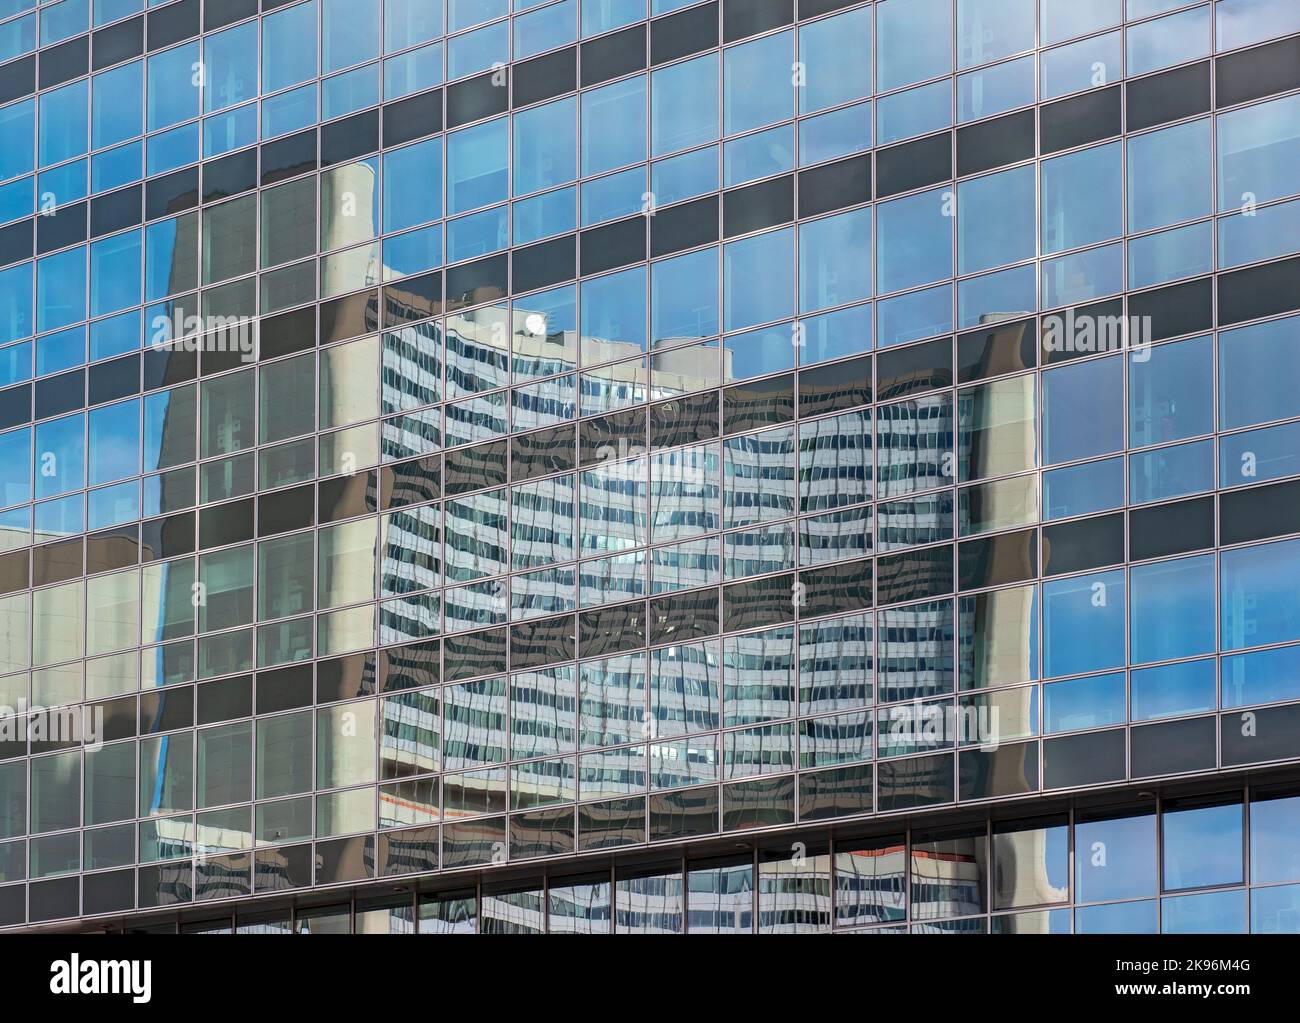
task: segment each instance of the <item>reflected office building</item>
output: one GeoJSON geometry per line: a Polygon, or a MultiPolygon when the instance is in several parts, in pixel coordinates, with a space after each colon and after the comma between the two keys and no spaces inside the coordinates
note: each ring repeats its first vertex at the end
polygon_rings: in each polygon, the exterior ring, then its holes
{"type": "Polygon", "coordinates": [[[1259,0],[1149,4],[1071,0],[286,0],[120,0],[114,4],[0,4],[0,929],[238,933],[959,933],[1282,932],[1300,928],[1300,182],[1300,16],[1259,0]],[[57,732],[54,719],[96,723],[94,735],[57,732]]]}

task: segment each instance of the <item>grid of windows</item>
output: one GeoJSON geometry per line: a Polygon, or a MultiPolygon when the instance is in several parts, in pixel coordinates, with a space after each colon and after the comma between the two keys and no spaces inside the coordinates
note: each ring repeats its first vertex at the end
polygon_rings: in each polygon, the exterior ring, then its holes
{"type": "Polygon", "coordinates": [[[940,0],[687,2],[447,0],[168,3],[0,0],[0,269],[0,706],[0,926],[486,864],[1300,759],[1300,391],[1300,18],[1276,0],[940,0]]]}
{"type": "Polygon", "coordinates": [[[662,857],[632,866],[575,874],[560,868],[528,880],[340,901],[206,914],[198,907],[124,926],[130,931],[169,933],[183,933],[634,933],[929,933],[962,934],[1165,933],[1292,933],[1300,895],[1296,834],[1300,804],[1292,789],[1240,790],[1126,805],[1090,806],[1022,819],[997,820],[941,830],[902,829],[896,834],[826,838],[799,833],[783,845],[765,843],[725,856],[662,857]]]}

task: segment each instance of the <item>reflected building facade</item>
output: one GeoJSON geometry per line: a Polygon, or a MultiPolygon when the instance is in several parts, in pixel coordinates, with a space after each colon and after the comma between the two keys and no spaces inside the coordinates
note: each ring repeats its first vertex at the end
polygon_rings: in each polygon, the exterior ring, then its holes
{"type": "Polygon", "coordinates": [[[1265,0],[176,0],[88,5],[25,0],[0,6],[0,928],[268,933],[1058,933],[1294,930],[1300,917],[1300,194],[1300,19],[1265,0]]]}

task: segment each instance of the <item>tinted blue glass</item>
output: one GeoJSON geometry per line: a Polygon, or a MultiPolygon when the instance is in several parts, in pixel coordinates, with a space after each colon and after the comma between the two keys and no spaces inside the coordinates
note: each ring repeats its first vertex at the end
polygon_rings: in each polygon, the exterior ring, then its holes
{"type": "Polygon", "coordinates": [[[438,85],[442,80],[442,43],[428,45],[391,59],[384,61],[384,95],[386,100],[391,100],[438,85]]]}
{"type": "Polygon", "coordinates": [[[90,327],[90,357],[92,361],[103,359],[140,348],[141,330],[140,314],[138,310],[125,313],[92,323],[90,327]]]}
{"type": "Polygon", "coordinates": [[[148,61],[148,130],[153,131],[198,116],[201,74],[196,69],[200,58],[199,45],[197,41],[151,56],[148,61]]]}
{"type": "Polygon", "coordinates": [[[1300,540],[1289,540],[1252,547],[1224,551],[1221,556],[1221,642],[1223,650],[1233,650],[1300,639],[1300,540]]]}
{"type": "Polygon", "coordinates": [[[950,0],[883,0],[877,6],[877,89],[884,91],[952,72],[952,13],[950,0]]]}
{"type": "Polygon", "coordinates": [[[447,78],[451,80],[485,71],[494,66],[505,64],[509,57],[509,24],[503,21],[451,39],[447,43],[447,78]]]}
{"type": "Polygon", "coordinates": [[[442,225],[434,225],[386,239],[383,243],[383,259],[386,275],[390,279],[415,273],[440,265],[442,261],[442,225]]]}
{"type": "Polygon", "coordinates": [[[92,491],[87,494],[87,529],[92,530],[102,529],[140,518],[140,483],[137,479],[92,491]]]}
{"type": "Polygon", "coordinates": [[[1036,0],[957,0],[957,48],[959,68],[972,67],[1035,47],[1036,0]]]}
{"type": "Polygon", "coordinates": [[[501,250],[506,247],[508,240],[508,207],[504,205],[447,222],[447,261],[451,263],[501,250]]]}
{"type": "Polygon", "coordinates": [[[36,20],[33,14],[0,25],[0,58],[6,61],[36,49],[36,20]]]}
{"type": "Polygon", "coordinates": [[[1162,934],[1231,934],[1246,933],[1246,891],[1238,890],[1162,899],[1162,934]]]}
{"type": "Polygon", "coordinates": [[[1206,440],[1187,444],[1147,451],[1130,456],[1130,502],[1136,504],[1188,495],[1213,489],[1215,468],[1213,440],[1206,440]]]}
{"type": "Polygon", "coordinates": [[[1208,170],[1210,162],[1210,125],[1207,118],[1130,138],[1128,144],[1129,228],[1131,232],[1140,232],[1207,215],[1212,211],[1211,185],[1208,170]]]}
{"type": "Polygon", "coordinates": [[[97,193],[107,191],[138,180],[143,176],[142,166],[144,153],[143,141],[136,141],[95,155],[91,162],[92,191],[97,193]]]}
{"type": "Polygon", "coordinates": [[[965,329],[990,322],[990,317],[1001,319],[1009,313],[1029,313],[1037,309],[1037,268],[1031,264],[961,281],[958,287],[958,328],[965,329]]]}
{"type": "Polygon", "coordinates": [[[34,523],[37,541],[85,532],[84,497],[81,493],[35,505],[34,523]]]}
{"type": "Polygon", "coordinates": [[[581,187],[582,226],[587,226],[642,211],[645,200],[646,175],[644,167],[634,167],[622,172],[584,183],[581,187]]]}
{"type": "Polygon", "coordinates": [[[651,278],[652,344],[658,346],[695,338],[705,338],[718,333],[718,257],[716,249],[708,249],[652,263],[651,278]]]}
{"type": "Polygon", "coordinates": [[[254,102],[207,118],[203,121],[204,157],[209,158],[251,145],[257,141],[257,107],[254,102]]]}
{"type": "Polygon", "coordinates": [[[1294,200],[1219,219],[1219,268],[1228,268],[1271,258],[1300,250],[1300,200],[1294,200]]]}
{"type": "Polygon", "coordinates": [[[143,61],[134,62],[94,76],[92,90],[92,147],[97,149],[130,139],[142,133],[144,120],[143,61]]]}
{"type": "Polygon", "coordinates": [[[1165,891],[1214,885],[1239,883],[1242,879],[1242,837],[1243,813],[1241,804],[1236,802],[1220,805],[1181,809],[1168,809],[1162,816],[1165,891]]]}
{"type": "Polygon", "coordinates": [[[1157,917],[1157,904],[1155,900],[1082,907],[1075,911],[1076,934],[1155,934],[1159,932],[1157,917]]]}
{"type": "Polygon", "coordinates": [[[1138,566],[1131,569],[1130,590],[1131,618],[1131,658],[1133,664],[1178,658],[1214,651],[1214,556],[1205,556],[1138,566]]]}
{"type": "Polygon", "coordinates": [[[31,287],[34,264],[28,262],[0,271],[0,343],[30,336],[33,331],[33,315],[31,287]]]}
{"type": "Polygon", "coordinates": [[[1228,708],[1300,698],[1300,647],[1293,646],[1260,651],[1223,658],[1221,662],[1221,688],[1223,707],[1228,708]]]}
{"type": "Polygon", "coordinates": [[[804,25],[799,30],[799,60],[804,72],[804,83],[799,91],[800,112],[806,113],[839,105],[871,94],[871,8],[863,7],[804,25]]]}
{"type": "Polygon", "coordinates": [[[54,164],[86,152],[88,116],[87,103],[87,82],[83,80],[43,94],[40,99],[39,148],[41,167],[54,164]]]}
{"type": "Polygon", "coordinates": [[[669,204],[719,189],[718,147],[713,146],[656,162],[651,165],[651,189],[658,204],[669,204]]]}
{"type": "Polygon", "coordinates": [[[432,39],[442,33],[442,0],[384,0],[384,52],[394,52],[432,39]]]}
{"type": "Polygon", "coordinates": [[[724,247],[726,315],[725,330],[732,330],[787,317],[793,313],[794,267],[793,251],[794,235],[793,229],[788,228],[731,243],[724,247]]]}
{"type": "Polygon", "coordinates": [[[726,143],[724,147],[724,157],[727,187],[792,170],[794,165],[794,124],[787,124],[741,137],[726,143]]]}
{"type": "Polygon", "coordinates": [[[1218,115],[1219,208],[1222,212],[1237,209],[1255,202],[1265,202],[1300,191],[1293,169],[1300,158],[1300,94],[1218,115]]]}
{"type": "Polygon", "coordinates": [[[1155,895],[1157,888],[1157,864],[1156,821],[1154,813],[1103,820],[1079,820],[1075,830],[1076,897],[1081,903],[1155,895]]]}
{"type": "Polygon", "coordinates": [[[1217,680],[1215,661],[1209,659],[1138,670],[1131,673],[1132,720],[1139,721],[1177,715],[1197,713],[1216,709],[1217,680]]]}
{"type": "Polygon", "coordinates": [[[1254,799],[1250,811],[1251,847],[1251,881],[1256,884],[1300,880],[1300,843],[1296,840],[1300,832],[1300,796],[1290,796],[1283,798],[1254,799]]]}
{"type": "MultiPolygon", "coordinates": [[[[516,378],[541,375],[536,367],[544,367],[542,372],[553,373],[561,369],[572,368],[572,362],[564,355],[564,347],[577,331],[577,318],[576,285],[567,285],[544,292],[532,294],[514,301],[514,315],[523,317],[525,336],[548,338],[557,349],[556,354],[540,356],[519,347],[514,351],[513,372],[516,378]]],[[[572,387],[570,379],[550,387],[572,387]]],[[[553,392],[541,391],[546,395],[553,392]]]]}
{"type": "Polygon", "coordinates": [[[87,191],[86,178],[86,160],[79,160],[41,173],[38,178],[37,189],[42,209],[54,209],[60,206],[77,201],[85,197],[87,191]]]}
{"type": "Polygon", "coordinates": [[[1127,0],[1127,20],[1134,21],[1170,11],[1181,6],[1186,6],[1185,0],[1127,0]]]}
{"type": "Polygon", "coordinates": [[[584,365],[602,362],[628,354],[628,349],[645,350],[647,345],[646,328],[646,272],[642,266],[585,281],[581,285],[581,323],[584,365]]]}
{"type": "Polygon", "coordinates": [[[1124,574],[1121,569],[1044,583],[1044,677],[1051,677],[1083,673],[1122,666],[1125,659],[1126,596],[1124,574]]]}
{"type": "Polygon", "coordinates": [[[97,316],[116,311],[141,302],[141,234],[137,229],[93,243],[90,248],[91,274],[91,316],[97,316]]]}
{"type": "Polygon", "coordinates": [[[180,438],[184,443],[178,444],[179,451],[172,451],[169,446],[172,437],[168,430],[168,415],[187,419],[193,415],[194,390],[191,386],[150,393],[144,400],[144,429],[143,458],[144,470],[148,472],[192,459],[194,454],[192,441],[187,437],[180,438]]]}
{"type": "MultiPolygon", "coordinates": [[[[163,483],[164,477],[160,475],[152,475],[144,478],[142,482],[142,507],[144,516],[151,516],[159,514],[164,510],[163,493],[163,483]]],[[[192,493],[187,493],[185,500],[188,501],[192,500],[192,493]]]]}
{"type": "Polygon", "coordinates": [[[30,501],[32,496],[31,428],[25,428],[0,434],[0,504],[6,506],[30,501]]]}
{"type": "Polygon", "coordinates": [[[41,44],[47,45],[86,31],[89,26],[90,0],[63,0],[61,2],[46,6],[41,13],[41,44]]]}
{"type": "MultiPolygon", "coordinates": [[[[170,294],[173,289],[172,268],[178,258],[184,258],[183,254],[177,252],[179,220],[174,218],[150,224],[146,229],[145,300],[150,301],[170,294]]],[[[191,237],[188,244],[193,246],[194,242],[191,237]]]]}
{"type": "Polygon", "coordinates": [[[90,484],[110,482],[140,473],[141,452],[140,405],[138,398],[90,411],[88,421],[90,484]]]}
{"type": "Polygon", "coordinates": [[[32,375],[32,342],[27,341],[0,348],[0,387],[4,387],[30,379],[32,375]]]}
{"type": "Polygon", "coordinates": [[[1132,240],[1129,244],[1129,289],[1145,288],[1213,270],[1213,224],[1207,221],[1132,240]]]}
{"type": "Polygon", "coordinates": [[[1127,37],[1128,47],[1127,72],[1131,75],[1139,75],[1207,55],[1210,51],[1211,19],[1209,6],[1205,5],[1175,15],[1129,28],[1127,37]]]}
{"type": "Polygon", "coordinates": [[[514,244],[525,244],[538,239],[576,228],[577,189],[575,185],[513,204],[514,244]]]}
{"type": "Polygon", "coordinates": [[[509,10],[509,0],[448,0],[447,11],[447,27],[449,31],[457,31],[505,15],[509,10]]]}
{"type": "Polygon", "coordinates": [[[322,0],[322,73],[327,73],[373,59],[379,55],[379,0],[322,0]]]}
{"type": "Polygon", "coordinates": [[[949,332],[953,329],[952,285],[947,284],[879,302],[877,307],[878,327],[877,342],[880,348],[949,332]]]}
{"type": "Polygon", "coordinates": [[[1043,52],[1041,59],[1041,99],[1046,100],[1072,93],[1105,86],[1120,80],[1123,73],[1123,62],[1121,32],[1085,39],[1043,52]]]}
{"type": "Polygon", "coordinates": [[[1222,51],[1248,45],[1270,38],[1300,31],[1300,7],[1286,0],[1219,0],[1216,6],[1217,27],[1215,40],[1217,50],[1222,51]]]}
{"type": "Polygon", "coordinates": [[[791,69],[794,59],[794,32],[786,31],[726,49],[724,62],[725,134],[731,135],[790,118],[794,113],[794,89],[791,69]]]}
{"type": "Polygon", "coordinates": [[[1124,248],[1122,244],[1115,244],[1045,261],[1042,265],[1042,301],[1045,309],[1079,304],[1123,291],[1123,266],[1124,248]]]}
{"type": "Polygon", "coordinates": [[[206,37],[204,43],[205,75],[204,110],[211,112],[239,104],[257,95],[257,22],[249,22],[206,37]]]}
{"type": "Polygon", "coordinates": [[[1085,677],[1044,686],[1044,730],[1047,734],[1107,726],[1125,721],[1125,675],[1121,673],[1085,677]]]}
{"type": "Polygon", "coordinates": [[[507,199],[509,134],[507,117],[491,121],[447,135],[447,213],[452,214],[507,199]]]}
{"type": "Polygon", "coordinates": [[[196,161],[199,155],[199,143],[200,131],[198,122],[173,129],[150,137],[147,141],[146,163],[148,175],[156,175],[196,161]]]}
{"type": "Polygon", "coordinates": [[[582,0],[582,33],[584,37],[603,32],[646,18],[645,0],[582,0]]]}
{"type": "Polygon", "coordinates": [[[576,138],[576,98],[570,97],[521,112],[514,116],[514,194],[524,194],[549,188],[572,180],[577,176],[576,138]]]}
{"type": "Polygon", "coordinates": [[[1300,316],[1219,333],[1220,429],[1229,429],[1300,415],[1300,391],[1290,383],[1300,376],[1300,316]]]}
{"type": "Polygon", "coordinates": [[[786,323],[732,336],[724,340],[724,364],[727,368],[727,381],[734,381],[794,369],[796,345],[792,344],[793,324],[786,323]]]}
{"type": "Polygon", "coordinates": [[[952,225],[955,218],[945,215],[947,203],[950,207],[950,194],[945,190],[935,190],[878,205],[877,244],[878,292],[885,293],[913,287],[952,276],[952,225]]]}
{"type": "Polygon", "coordinates": [[[94,9],[94,22],[97,26],[137,13],[143,9],[145,0],[95,0],[94,9]]]}
{"type": "Polygon", "coordinates": [[[1044,254],[1085,246],[1119,236],[1123,233],[1123,155],[1120,143],[1115,142],[1044,161],[1041,166],[1042,190],[1042,240],[1044,254]]]}
{"type": "Polygon", "coordinates": [[[86,359],[86,343],[84,327],[76,327],[37,338],[36,359],[36,372],[38,376],[46,376],[82,364],[86,359]]]}
{"type": "Polygon", "coordinates": [[[878,143],[882,145],[952,126],[953,120],[951,83],[942,81],[883,97],[877,101],[877,121],[878,143]]]}
{"type": "Polygon", "coordinates": [[[86,288],[86,251],[84,247],[78,247],[41,259],[37,265],[37,331],[54,330],[86,318],[85,292],[86,288]]]}
{"type": "Polygon", "coordinates": [[[262,19],[262,93],[271,93],[314,77],[317,73],[317,20],[315,0],[277,11],[262,19]]]}
{"type": "Polygon", "coordinates": [[[561,0],[561,2],[543,7],[536,11],[516,18],[514,24],[514,59],[522,59],[571,42],[576,38],[576,24],[577,0],[561,0]]]}
{"type": "Polygon", "coordinates": [[[1035,59],[1030,55],[1016,60],[1004,62],[985,69],[958,76],[957,89],[958,121],[963,122],[992,116],[1017,107],[1033,103],[1035,98],[1035,59]]]}
{"type": "Polygon", "coordinates": [[[84,415],[77,414],[37,425],[35,436],[35,451],[39,466],[36,476],[36,495],[37,499],[58,495],[84,486],[85,427],[84,415]]]}
{"type": "Polygon", "coordinates": [[[1035,172],[1031,165],[962,182],[958,189],[958,272],[964,275],[1034,257],[1036,251],[1034,202],[1035,198],[1035,172]]]}
{"type": "Polygon", "coordinates": [[[1251,933],[1300,933],[1300,884],[1256,889],[1251,890],[1251,933]]]}
{"type": "Polygon", "coordinates": [[[871,103],[863,103],[803,120],[799,125],[800,164],[805,166],[867,150],[871,147],[872,133],[871,103]]]}
{"type": "Polygon", "coordinates": [[[35,112],[35,99],[29,99],[0,109],[0,179],[6,179],[32,170],[34,166],[35,112]]]}
{"type": "Polygon", "coordinates": [[[1054,464],[1122,450],[1124,446],[1123,429],[1123,356],[1084,361],[1043,372],[1043,436],[1046,464],[1054,464]]]}
{"type": "Polygon", "coordinates": [[[1122,507],[1125,502],[1125,459],[1115,458],[1078,465],[1043,473],[1043,498],[1044,516],[1048,519],[1062,519],[1122,507]]]}
{"type": "Polygon", "coordinates": [[[717,139],[719,132],[718,101],[718,54],[707,55],[654,71],[651,78],[651,149],[653,155],[660,155],[717,139]]]}
{"type": "Polygon", "coordinates": [[[1300,423],[1291,423],[1221,437],[1220,442],[1220,463],[1219,486],[1224,487],[1240,486],[1300,474],[1300,423]]]}
{"type": "Polygon", "coordinates": [[[799,361],[803,366],[868,351],[872,348],[872,307],[868,304],[806,318],[800,322],[803,328],[803,344],[798,348],[799,361]]]}
{"type": "Polygon", "coordinates": [[[339,117],[379,102],[379,64],[373,63],[339,74],[325,80],[321,85],[322,119],[339,117]]]}
{"type": "Polygon", "coordinates": [[[846,304],[870,297],[871,291],[870,241],[871,237],[871,209],[865,208],[801,224],[799,228],[799,312],[806,313],[831,306],[846,304]]]}
{"type": "Polygon", "coordinates": [[[262,137],[266,139],[289,133],[315,123],[317,119],[317,87],[313,83],[284,93],[262,102],[262,137]]]}
{"type": "Polygon", "coordinates": [[[646,130],[645,75],[633,78],[583,93],[581,110],[582,126],[582,174],[587,176],[646,159],[646,130]]]}
{"type": "Polygon", "coordinates": [[[386,232],[397,230],[437,218],[440,214],[441,184],[441,150],[440,139],[435,138],[385,153],[383,158],[384,188],[384,204],[383,227],[386,232]],[[425,186],[418,188],[402,187],[402,182],[421,181],[425,186]]]}
{"type": "Polygon", "coordinates": [[[1169,442],[1213,432],[1213,352],[1211,339],[1207,336],[1176,343],[1145,348],[1129,356],[1130,409],[1130,446],[1136,447],[1169,442]]]}

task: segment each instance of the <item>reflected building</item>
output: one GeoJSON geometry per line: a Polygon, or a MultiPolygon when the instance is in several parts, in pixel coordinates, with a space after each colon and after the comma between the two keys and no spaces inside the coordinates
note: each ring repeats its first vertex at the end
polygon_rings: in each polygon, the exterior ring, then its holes
{"type": "Polygon", "coordinates": [[[1269,3],[1082,4],[1068,0],[660,0],[650,3],[315,3],[238,4],[168,0],[0,12],[0,352],[0,927],[234,933],[1028,933],[1296,929],[1300,903],[1300,408],[1297,23],[1269,3]],[[40,707],[103,724],[102,746],[44,732],[40,707]],[[1129,45],[1107,82],[1078,75],[1074,56],[1129,45]],[[951,84],[956,122],[916,119],[951,84]],[[1142,44],[1202,35],[1196,54],[1142,44]]]}

